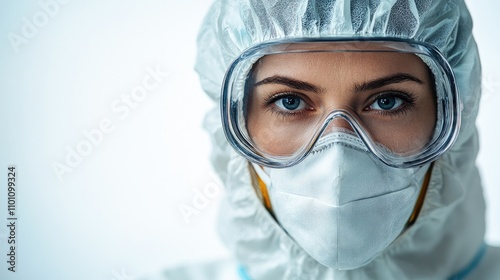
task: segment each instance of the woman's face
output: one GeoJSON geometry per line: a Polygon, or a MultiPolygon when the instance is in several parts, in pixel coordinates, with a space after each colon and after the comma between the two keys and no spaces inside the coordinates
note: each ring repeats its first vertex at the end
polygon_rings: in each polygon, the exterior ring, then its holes
{"type": "MultiPolygon", "coordinates": [[[[415,54],[391,52],[306,52],[269,55],[261,58],[253,68],[247,87],[247,129],[252,140],[261,151],[271,155],[290,155],[305,145],[321,126],[329,113],[337,109],[343,109],[355,114],[372,139],[395,153],[406,153],[420,149],[428,143],[433,134],[436,121],[436,104],[434,90],[434,83],[427,66],[415,54]]],[[[325,133],[339,128],[353,131],[352,127],[343,119],[337,118],[330,123],[325,133]]]]}

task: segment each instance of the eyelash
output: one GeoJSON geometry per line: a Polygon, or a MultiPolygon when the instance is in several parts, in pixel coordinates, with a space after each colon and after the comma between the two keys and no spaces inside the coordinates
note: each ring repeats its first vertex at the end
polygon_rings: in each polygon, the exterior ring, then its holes
{"type": "Polygon", "coordinates": [[[403,115],[408,113],[410,109],[414,107],[416,103],[416,97],[413,93],[409,92],[391,91],[385,91],[378,94],[373,97],[370,102],[370,105],[363,110],[369,110],[369,107],[375,102],[381,98],[388,97],[393,97],[400,98],[404,102],[402,106],[393,110],[373,110],[378,114],[385,116],[394,116],[403,115]]]}
{"type": "Polygon", "coordinates": [[[289,117],[293,117],[301,115],[305,113],[309,109],[305,109],[297,111],[285,111],[278,108],[274,105],[275,102],[285,97],[289,97],[291,96],[300,98],[303,102],[305,102],[307,107],[311,107],[309,102],[307,102],[305,97],[301,94],[300,94],[293,92],[281,92],[276,94],[272,94],[266,97],[263,101],[264,105],[271,113],[284,118],[289,117]]]}
{"type": "MultiPolygon", "coordinates": [[[[414,107],[416,103],[416,97],[413,93],[409,92],[391,91],[389,90],[375,95],[370,98],[369,105],[362,110],[367,111],[374,111],[374,113],[379,114],[383,116],[387,116],[391,117],[401,115],[408,113],[410,109],[414,107]],[[386,97],[393,97],[400,98],[404,102],[402,106],[393,110],[371,110],[370,106],[379,99],[386,97]]],[[[300,98],[304,102],[306,103],[306,106],[311,107],[310,104],[303,95],[293,92],[281,92],[276,94],[272,94],[266,97],[263,101],[265,107],[272,113],[283,118],[300,116],[310,110],[305,109],[297,111],[285,111],[275,107],[274,103],[282,98],[291,96],[300,98]]]]}

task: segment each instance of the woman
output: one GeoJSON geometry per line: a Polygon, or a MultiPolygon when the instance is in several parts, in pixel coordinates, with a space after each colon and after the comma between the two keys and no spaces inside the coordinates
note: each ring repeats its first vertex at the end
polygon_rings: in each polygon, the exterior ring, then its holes
{"type": "Polygon", "coordinates": [[[215,2],[200,31],[197,68],[204,90],[222,106],[207,115],[206,127],[214,139],[213,163],[226,184],[227,196],[221,209],[220,230],[222,238],[235,253],[242,279],[500,279],[500,250],[484,244],[484,204],[479,176],[475,163],[478,147],[477,133],[474,124],[480,96],[480,64],[476,46],[471,34],[472,22],[463,1],[291,1],[236,0],[215,2]]]}

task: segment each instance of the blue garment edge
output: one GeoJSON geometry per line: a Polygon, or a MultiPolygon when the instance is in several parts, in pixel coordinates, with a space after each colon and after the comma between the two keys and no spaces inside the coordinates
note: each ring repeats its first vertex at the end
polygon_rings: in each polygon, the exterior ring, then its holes
{"type": "MultiPolygon", "coordinates": [[[[448,278],[448,280],[461,280],[463,279],[471,273],[478,265],[484,256],[487,248],[487,246],[484,242],[476,254],[472,261],[469,264],[469,265],[454,275],[448,278]]],[[[238,273],[241,279],[244,280],[251,280],[251,279],[245,269],[245,268],[240,265],[238,267],[238,273]]]]}
{"type": "Polygon", "coordinates": [[[248,275],[248,274],[243,266],[239,265],[238,268],[238,273],[241,279],[244,280],[251,280],[251,279],[248,275]]]}
{"type": "Polygon", "coordinates": [[[459,280],[463,279],[469,275],[478,265],[483,257],[484,257],[487,247],[487,246],[484,242],[476,254],[472,261],[463,269],[454,275],[448,278],[448,280],[459,280]]]}

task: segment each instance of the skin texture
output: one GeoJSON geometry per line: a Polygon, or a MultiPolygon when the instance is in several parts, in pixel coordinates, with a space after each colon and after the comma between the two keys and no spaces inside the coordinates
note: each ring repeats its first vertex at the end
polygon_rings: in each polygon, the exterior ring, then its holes
{"type": "MultiPolygon", "coordinates": [[[[432,137],[436,120],[436,106],[433,80],[427,66],[415,54],[390,52],[305,52],[268,55],[261,58],[254,66],[247,87],[247,129],[252,140],[261,151],[274,156],[291,155],[310,141],[314,135],[324,124],[327,117],[333,110],[342,109],[350,112],[371,136],[373,141],[398,154],[409,154],[422,148],[432,137]]],[[[329,123],[323,135],[338,129],[354,131],[344,119],[337,118],[329,123]]]]}

